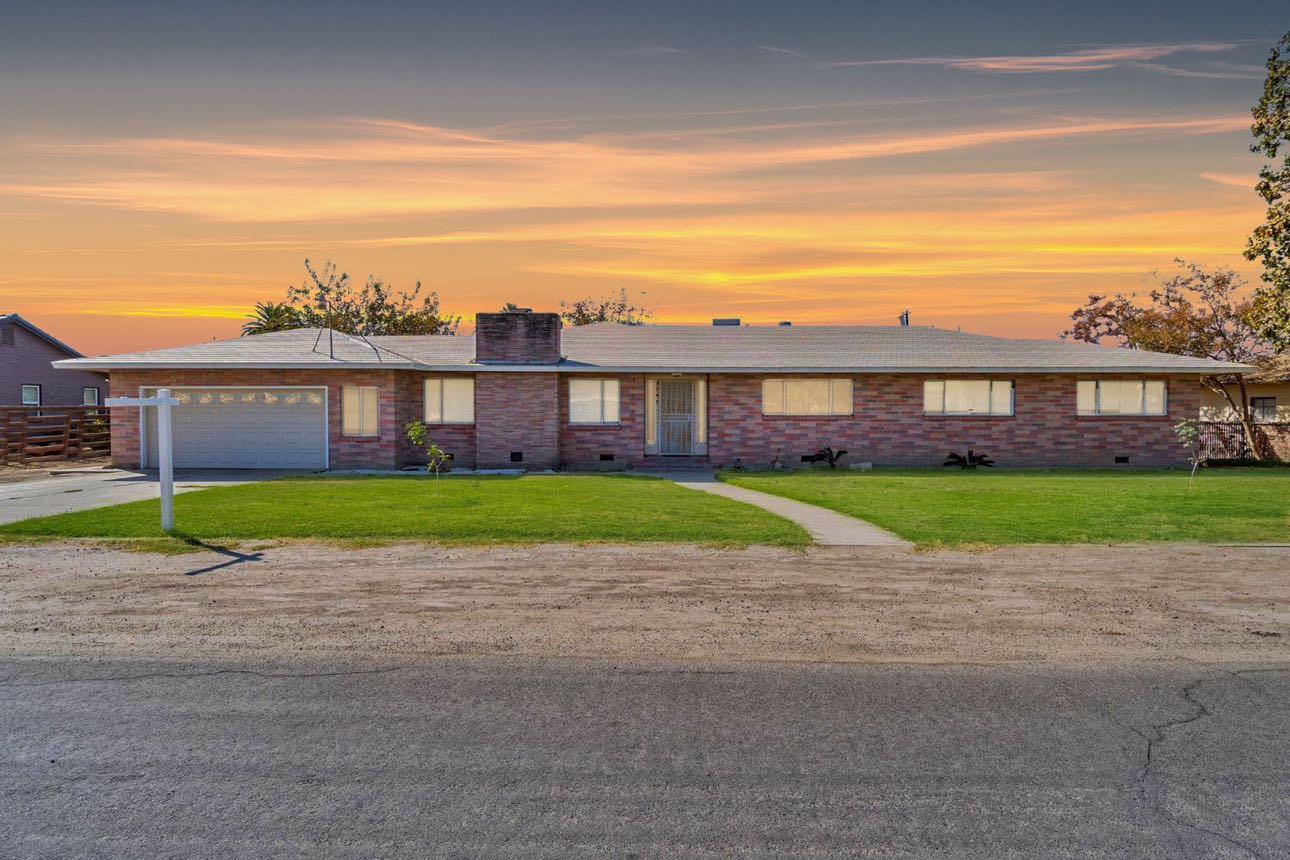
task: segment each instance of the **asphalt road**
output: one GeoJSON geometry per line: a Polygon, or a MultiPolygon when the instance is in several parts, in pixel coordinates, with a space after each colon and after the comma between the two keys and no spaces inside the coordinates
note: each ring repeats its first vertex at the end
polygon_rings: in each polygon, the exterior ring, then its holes
{"type": "Polygon", "coordinates": [[[1141,666],[1119,669],[753,665],[707,667],[517,660],[441,661],[399,666],[236,666],[119,662],[0,662],[0,725],[5,741],[0,767],[0,841],[7,856],[377,856],[780,855],[1273,857],[1290,855],[1290,667],[1141,666]]]}

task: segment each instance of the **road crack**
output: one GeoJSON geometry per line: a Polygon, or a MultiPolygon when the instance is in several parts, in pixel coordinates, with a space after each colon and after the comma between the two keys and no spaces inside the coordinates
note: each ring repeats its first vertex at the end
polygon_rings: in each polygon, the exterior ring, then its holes
{"type": "MultiPolygon", "coordinates": [[[[1177,837],[1177,827],[1183,827],[1210,836],[1259,860],[1263,857],[1256,849],[1228,835],[1176,816],[1166,809],[1161,785],[1155,769],[1158,749],[1169,739],[1170,731],[1211,717],[1213,712],[1196,696],[1196,690],[1208,679],[1196,679],[1187,683],[1180,692],[1181,698],[1190,705],[1192,711],[1184,716],[1152,725],[1145,730],[1131,729],[1146,740],[1144,759],[1137,782],[1137,790],[1144,805],[1158,817],[1172,826],[1177,837]]],[[[1179,838],[1177,847],[1180,854],[1188,854],[1187,847],[1179,838]]]]}

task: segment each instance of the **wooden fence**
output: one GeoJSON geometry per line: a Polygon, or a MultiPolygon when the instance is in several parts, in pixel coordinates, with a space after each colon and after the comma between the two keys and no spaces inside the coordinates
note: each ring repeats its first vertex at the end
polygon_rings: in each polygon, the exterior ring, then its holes
{"type": "Polygon", "coordinates": [[[110,451],[110,428],[109,409],[101,406],[80,406],[76,407],[0,407],[0,464],[39,464],[55,461],[108,455],[110,451]]]}

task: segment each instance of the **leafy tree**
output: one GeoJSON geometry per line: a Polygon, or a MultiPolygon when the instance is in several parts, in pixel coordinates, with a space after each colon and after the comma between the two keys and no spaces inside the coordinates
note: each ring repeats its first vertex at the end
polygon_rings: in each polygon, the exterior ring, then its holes
{"type": "Polygon", "coordinates": [[[298,328],[302,327],[299,312],[288,303],[257,302],[254,310],[242,327],[242,336],[262,334],[298,328]]]}
{"type": "Polygon", "coordinates": [[[612,295],[602,299],[586,298],[570,303],[560,302],[562,320],[573,326],[579,326],[603,322],[612,322],[628,325],[642,325],[652,317],[652,311],[642,305],[637,305],[628,297],[626,289],[622,289],[617,295],[612,295]]]}
{"type": "Polygon", "coordinates": [[[258,303],[251,319],[242,329],[246,334],[297,328],[320,328],[329,326],[337,331],[361,335],[455,335],[461,317],[442,313],[437,291],[421,296],[422,285],[418,281],[411,290],[397,291],[372,275],[361,288],[355,287],[347,273],[340,272],[330,261],[319,270],[304,260],[308,279],[300,285],[288,288],[286,301],[279,304],[268,302],[258,303]],[[273,328],[261,327],[261,317],[268,323],[271,314],[273,328]]]}
{"type": "Polygon", "coordinates": [[[1290,350],[1290,32],[1287,32],[1272,50],[1266,65],[1267,75],[1262,96],[1252,110],[1254,121],[1251,129],[1256,141],[1250,150],[1275,161],[1283,144],[1288,149],[1280,165],[1268,164],[1262,168],[1256,190],[1268,205],[1265,223],[1254,229],[1244,253],[1247,259],[1262,261],[1264,286],[1257,291],[1251,314],[1251,322],[1260,335],[1281,350],[1290,350]]]}
{"type": "MultiPolygon", "coordinates": [[[[1234,271],[1223,269],[1208,271],[1197,265],[1177,260],[1183,271],[1163,280],[1157,275],[1158,285],[1141,301],[1137,295],[1090,296],[1088,302],[1071,314],[1073,324],[1061,337],[1097,344],[1109,339],[1123,348],[1147,350],[1248,364],[1260,361],[1274,352],[1275,348],[1251,322],[1254,300],[1243,296],[1246,284],[1234,271]]],[[[1204,377],[1205,384],[1222,394],[1238,418],[1251,451],[1261,455],[1244,377],[1235,374],[1204,377]]]]}

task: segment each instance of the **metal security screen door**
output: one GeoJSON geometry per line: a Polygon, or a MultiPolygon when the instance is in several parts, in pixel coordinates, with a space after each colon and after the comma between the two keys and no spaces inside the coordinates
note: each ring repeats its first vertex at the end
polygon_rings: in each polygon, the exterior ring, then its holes
{"type": "Polygon", "coordinates": [[[658,381],[659,453],[666,455],[687,455],[692,453],[694,433],[694,414],[695,400],[693,379],[667,379],[658,381]]]}

